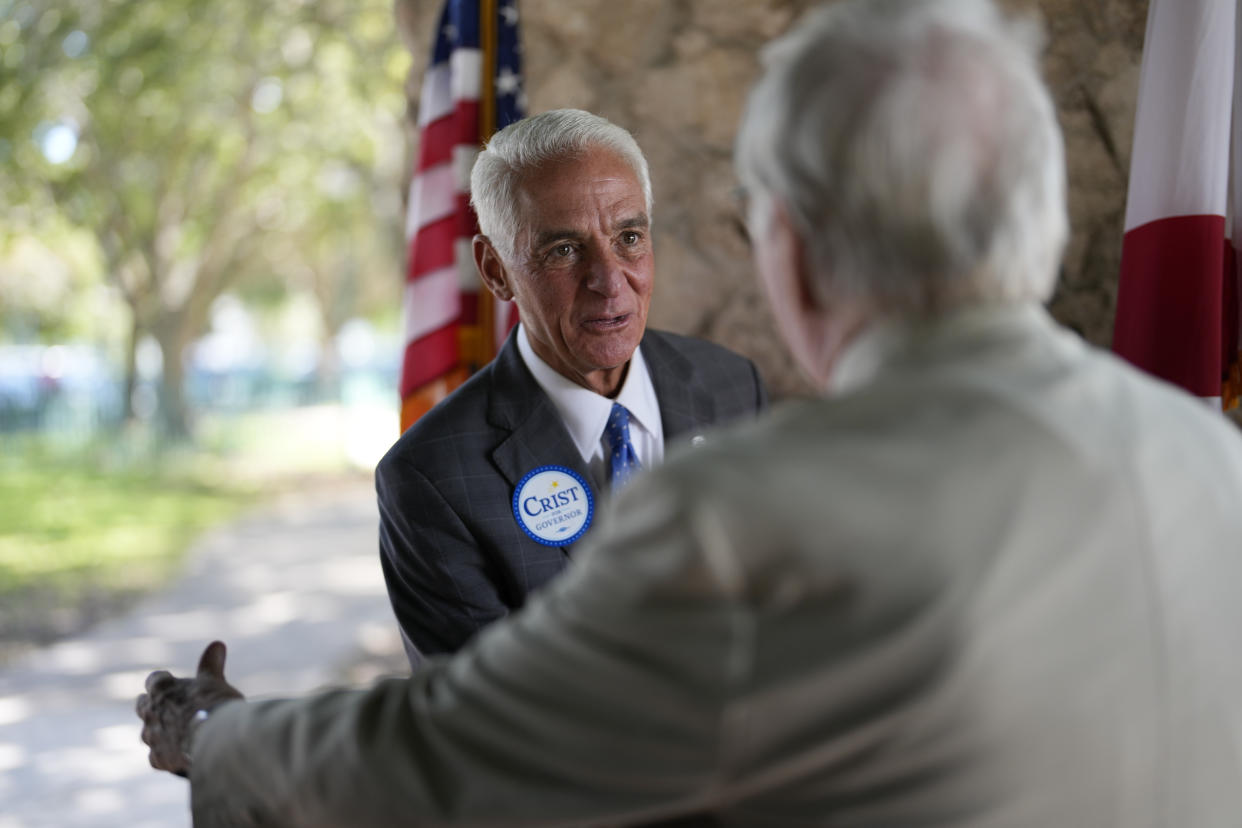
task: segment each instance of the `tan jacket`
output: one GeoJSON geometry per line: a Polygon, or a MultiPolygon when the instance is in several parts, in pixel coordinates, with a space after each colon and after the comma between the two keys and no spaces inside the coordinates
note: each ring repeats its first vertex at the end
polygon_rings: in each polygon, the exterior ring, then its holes
{"type": "Polygon", "coordinates": [[[1041,310],[975,313],[904,337],[871,380],[841,398],[790,405],[632,483],[583,557],[520,613],[490,628],[455,659],[432,662],[414,678],[300,700],[229,705],[203,726],[194,747],[193,804],[199,826],[259,824],[310,826],[635,824],[702,812],[729,826],[960,826],[1182,828],[1242,825],[1242,439],[1217,413],[1058,330],[1041,310]]]}

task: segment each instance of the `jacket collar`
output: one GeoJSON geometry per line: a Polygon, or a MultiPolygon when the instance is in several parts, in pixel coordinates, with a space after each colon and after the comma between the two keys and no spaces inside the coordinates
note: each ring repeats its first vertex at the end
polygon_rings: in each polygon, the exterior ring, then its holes
{"type": "Polygon", "coordinates": [[[716,415],[713,397],[701,381],[692,363],[671,342],[671,338],[661,332],[647,330],[641,344],[660,408],[666,448],[675,440],[694,437],[702,427],[715,421],[716,415]]]}
{"type": "MultiPolygon", "coordinates": [[[[520,356],[514,329],[489,367],[492,377],[488,403],[488,423],[511,433],[493,450],[492,459],[512,487],[528,472],[542,465],[563,465],[590,480],[586,467],[552,402],[539,386],[520,356]]],[[[699,379],[692,363],[673,345],[670,337],[657,331],[647,330],[640,344],[658,400],[666,446],[673,440],[691,438],[705,425],[715,421],[715,407],[712,396],[699,379]]]]}
{"type": "Polygon", "coordinates": [[[579,453],[553,404],[537,383],[522,359],[517,346],[515,328],[488,369],[492,372],[488,402],[487,420],[491,426],[510,432],[492,451],[493,462],[512,487],[516,487],[523,476],[537,467],[548,465],[565,466],[589,481],[588,473],[579,453]]]}

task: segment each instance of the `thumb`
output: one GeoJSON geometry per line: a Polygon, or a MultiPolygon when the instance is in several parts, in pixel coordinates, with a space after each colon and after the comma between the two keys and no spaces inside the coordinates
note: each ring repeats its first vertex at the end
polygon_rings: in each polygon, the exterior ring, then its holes
{"type": "Polygon", "coordinates": [[[201,679],[208,678],[214,678],[224,682],[224,667],[226,655],[226,647],[224,643],[218,640],[210,643],[204,651],[200,659],[197,670],[197,678],[201,679]]]}

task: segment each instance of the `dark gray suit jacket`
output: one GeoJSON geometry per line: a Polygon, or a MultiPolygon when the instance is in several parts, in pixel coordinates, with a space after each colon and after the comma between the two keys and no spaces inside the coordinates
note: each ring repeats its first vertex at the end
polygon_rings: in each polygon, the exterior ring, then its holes
{"type": "MultiPolygon", "coordinates": [[[[424,655],[455,651],[481,628],[522,605],[529,592],[543,585],[566,566],[575,544],[563,547],[544,546],[528,537],[518,525],[510,506],[515,487],[524,475],[536,467],[552,464],[568,467],[589,480],[587,468],[553,405],[524,364],[512,334],[496,358],[402,435],[376,468],[381,559],[390,597],[412,665],[416,668],[424,655]]],[[[766,405],[766,392],[753,364],[739,355],[705,341],[649,330],[640,343],[659,402],[666,445],[698,434],[709,427],[753,415],[766,405]]]]}

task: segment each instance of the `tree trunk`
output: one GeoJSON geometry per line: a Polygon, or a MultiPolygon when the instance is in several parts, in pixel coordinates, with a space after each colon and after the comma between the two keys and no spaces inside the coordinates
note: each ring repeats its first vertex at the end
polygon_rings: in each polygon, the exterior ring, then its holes
{"type": "Polygon", "coordinates": [[[320,351],[320,356],[316,370],[316,402],[339,402],[341,398],[342,386],[341,388],[342,376],[341,363],[336,347],[335,332],[325,330],[320,339],[319,347],[320,351]]]}
{"type": "Polygon", "coordinates": [[[175,314],[164,316],[156,327],[155,335],[163,356],[163,368],[159,388],[159,421],[162,437],[171,442],[185,442],[191,437],[189,413],[185,398],[185,367],[183,357],[187,336],[175,314]]]}
{"type": "Polygon", "coordinates": [[[137,365],[136,354],[138,343],[142,330],[136,310],[131,307],[131,327],[126,346],[124,374],[124,383],[122,395],[122,423],[130,423],[135,416],[133,399],[137,384],[137,365]]]}

